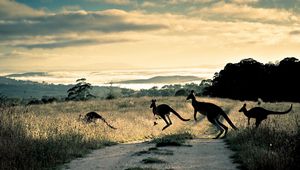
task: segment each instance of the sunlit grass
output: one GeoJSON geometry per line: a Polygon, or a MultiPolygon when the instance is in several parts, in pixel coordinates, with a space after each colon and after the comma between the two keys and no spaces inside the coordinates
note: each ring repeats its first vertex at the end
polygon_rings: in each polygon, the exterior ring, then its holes
{"type": "MultiPolygon", "coordinates": [[[[199,119],[198,123],[193,120],[193,109],[190,102],[185,100],[185,97],[161,97],[157,98],[157,104],[167,103],[184,117],[192,120],[188,122],[184,122],[178,119],[175,115],[171,115],[173,124],[162,132],[161,129],[166,125],[162,120],[158,120],[158,125],[153,126],[154,118],[152,111],[149,107],[151,103],[151,97],[142,97],[140,98],[125,98],[110,100],[99,100],[80,102],[73,102],[57,103],[42,105],[23,106],[1,109],[0,120],[0,169],[38,169],[54,167],[70,160],[76,157],[84,156],[89,150],[99,148],[116,143],[120,143],[138,141],[148,140],[170,135],[179,134],[189,134],[196,138],[208,137],[210,138],[215,136],[216,130],[206,119],[199,119]],[[113,130],[100,121],[95,123],[86,124],[78,120],[79,114],[84,114],[91,111],[95,111],[102,115],[111,125],[117,128],[117,130],[113,130]]],[[[243,102],[226,99],[210,98],[198,98],[198,100],[211,102],[221,106],[228,113],[230,118],[236,126],[242,129],[246,127],[246,119],[242,113],[238,113],[238,109],[242,106],[243,102]]],[[[262,123],[266,127],[276,127],[288,132],[295,130],[294,126],[291,122],[295,115],[299,114],[300,105],[295,103],[291,114],[279,116],[270,117],[271,119],[262,123]]],[[[283,103],[277,104],[271,103],[263,105],[270,109],[280,110],[288,108],[289,103],[283,103]]],[[[248,108],[256,104],[247,102],[248,108]]],[[[199,114],[199,118],[204,117],[199,114]]],[[[234,137],[237,133],[232,133],[234,137]]]]}

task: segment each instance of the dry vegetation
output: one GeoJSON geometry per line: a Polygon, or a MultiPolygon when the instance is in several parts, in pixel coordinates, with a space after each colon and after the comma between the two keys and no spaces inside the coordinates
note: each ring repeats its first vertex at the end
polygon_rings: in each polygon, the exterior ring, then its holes
{"type": "MultiPolygon", "coordinates": [[[[252,127],[247,127],[246,124],[245,117],[238,116],[233,118],[233,120],[241,130],[236,133],[230,133],[226,141],[228,142],[230,148],[235,151],[235,155],[233,157],[235,161],[241,164],[240,168],[243,169],[255,170],[259,169],[282,170],[287,170],[300,169],[300,159],[299,155],[300,151],[300,113],[300,103],[294,103],[292,111],[290,113],[283,115],[269,115],[267,120],[264,120],[258,129],[253,128],[255,122],[252,118],[251,123],[252,127]]],[[[289,108],[290,103],[265,103],[261,106],[271,110],[282,111],[289,108]]],[[[258,105],[251,103],[247,108],[251,108],[258,105]]],[[[236,110],[240,108],[235,108],[232,110],[236,110]]]]}
{"type": "MultiPolygon", "coordinates": [[[[99,148],[116,143],[130,142],[140,140],[148,140],[167,135],[182,133],[189,133],[196,137],[211,137],[215,136],[215,129],[210,125],[206,119],[202,119],[196,123],[194,121],[186,122],[181,121],[172,114],[171,118],[174,124],[164,131],[160,131],[165,124],[162,120],[158,120],[158,125],[153,126],[154,118],[151,110],[149,107],[151,98],[147,97],[140,98],[126,98],[111,100],[98,100],[82,102],[76,102],[56,103],[44,105],[38,105],[25,107],[21,106],[1,109],[0,120],[0,169],[38,169],[58,166],[76,157],[82,156],[92,149],[99,148]],[[100,113],[111,124],[118,129],[116,130],[111,129],[101,122],[86,124],[78,120],[78,114],[93,111],[100,113]]],[[[233,145],[240,145],[250,137],[254,139],[264,137],[253,134],[252,130],[246,128],[246,119],[243,114],[237,112],[243,103],[242,102],[227,99],[207,98],[199,98],[199,100],[212,102],[220,106],[227,112],[234,123],[242,130],[237,133],[231,133],[228,141],[233,145]]],[[[300,109],[300,104],[295,103],[292,111],[289,115],[275,116],[270,116],[270,119],[262,123],[262,130],[257,132],[257,134],[266,129],[270,135],[284,132],[288,135],[294,135],[298,132],[299,126],[297,123],[300,109]]],[[[185,101],[185,97],[169,97],[167,98],[157,98],[157,104],[165,103],[169,104],[185,118],[192,118],[193,109],[190,103],[185,101]]],[[[273,110],[280,110],[288,108],[289,103],[264,103],[263,106],[273,110]]],[[[275,155],[276,159],[281,156],[275,154],[272,149],[261,151],[261,154],[275,155]]],[[[250,163],[248,159],[236,155],[236,159],[246,164],[250,163]]],[[[248,108],[255,105],[255,103],[248,102],[248,108]]],[[[273,148],[282,143],[273,143],[273,148]]],[[[238,150],[243,146],[232,149],[238,150]]]]}

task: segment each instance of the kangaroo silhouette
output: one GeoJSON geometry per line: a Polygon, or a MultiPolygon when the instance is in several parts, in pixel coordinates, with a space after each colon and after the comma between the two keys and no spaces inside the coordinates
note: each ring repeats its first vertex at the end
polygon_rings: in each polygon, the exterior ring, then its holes
{"type": "Polygon", "coordinates": [[[221,123],[219,119],[220,115],[224,117],[225,119],[234,130],[238,130],[238,129],[232,122],[224,111],[218,106],[212,103],[202,102],[197,101],[193,90],[192,90],[188,96],[186,100],[192,99],[192,105],[194,109],[194,118],[196,122],[197,120],[196,116],[197,112],[198,112],[206,116],[207,116],[208,121],[212,123],[220,132],[219,133],[214,139],[216,139],[220,137],[223,133],[225,129],[225,133],[223,137],[224,139],[226,136],[228,131],[228,127],[221,123]]]}
{"type": "MultiPolygon", "coordinates": [[[[150,101],[153,103],[151,103],[150,108],[152,108],[152,109],[154,116],[157,115],[159,116],[165,121],[166,125],[162,130],[166,129],[168,127],[172,124],[172,122],[169,116],[171,112],[179,118],[180,120],[184,121],[188,121],[191,119],[185,119],[180,116],[179,113],[178,113],[168,105],[166,104],[161,104],[157,106],[156,105],[156,100],[154,99],[150,101]]],[[[156,122],[153,124],[157,124],[156,122]]]]}
{"type": "MultiPolygon", "coordinates": [[[[83,120],[84,120],[88,123],[94,122],[98,119],[102,120],[107,126],[113,129],[118,129],[114,127],[107,122],[102,116],[95,112],[89,112],[84,116],[83,120]]],[[[82,118],[82,116],[80,113],[79,118],[82,118]]]]}
{"type": "Polygon", "coordinates": [[[267,119],[267,116],[271,114],[285,114],[291,111],[292,109],[292,103],[289,109],[285,111],[281,112],[279,112],[267,110],[261,107],[255,107],[249,110],[246,109],[246,102],[239,111],[239,112],[243,112],[246,117],[248,117],[248,127],[250,124],[250,118],[255,118],[256,120],[255,124],[257,129],[258,127],[262,121],[263,120],[267,119]]]}

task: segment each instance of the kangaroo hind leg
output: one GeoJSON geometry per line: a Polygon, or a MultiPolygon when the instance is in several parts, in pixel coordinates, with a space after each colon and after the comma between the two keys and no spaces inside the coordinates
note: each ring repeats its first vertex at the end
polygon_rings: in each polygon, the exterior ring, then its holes
{"type": "Polygon", "coordinates": [[[214,138],[212,139],[217,139],[223,134],[224,130],[220,124],[218,123],[217,119],[212,119],[214,120],[210,121],[215,127],[218,127],[216,128],[220,131],[218,135],[214,138]]]}
{"type": "MultiPolygon", "coordinates": [[[[163,130],[170,126],[172,123],[169,123],[168,120],[167,120],[165,115],[164,115],[162,116],[161,116],[164,121],[166,122],[166,126],[164,127],[163,127],[162,131],[163,130]]],[[[168,118],[169,120],[171,119],[169,118],[168,118]]]]}
{"type": "Polygon", "coordinates": [[[255,123],[256,127],[257,129],[262,121],[262,119],[257,118],[255,123]]]}
{"type": "Polygon", "coordinates": [[[217,124],[219,124],[225,131],[225,132],[223,137],[220,138],[225,138],[227,134],[228,130],[228,127],[223,124],[217,119],[216,120],[217,124]]]}
{"type": "Polygon", "coordinates": [[[170,115],[166,115],[166,119],[167,118],[170,125],[172,124],[172,122],[169,116],[170,115]]]}

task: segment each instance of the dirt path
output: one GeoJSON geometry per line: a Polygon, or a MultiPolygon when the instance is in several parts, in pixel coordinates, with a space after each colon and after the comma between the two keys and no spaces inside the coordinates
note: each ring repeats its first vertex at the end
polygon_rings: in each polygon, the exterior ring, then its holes
{"type": "Polygon", "coordinates": [[[65,165],[65,169],[79,170],[83,169],[116,170],[122,170],[137,167],[142,168],[165,169],[186,169],[193,170],[191,169],[217,170],[222,169],[235,170],[237,165],[232,163],[232,161],[229,157],[233,154],[226,146],[223,140],[201,139],[196,139],[185,142],[191,146],[169,147],[160,147],[156,148],[154,144],[149,142],[132,144],[121,144],[94,151],[86,157],[74,160],[68,164],[65,165]],[[154,163],[145,163],[141,161],[147,158],[157,158],[158,160],[149,159],[154,161],[154,163]],[[164,161],[163,163],[158,163],[159,160],[164,161]]]}

